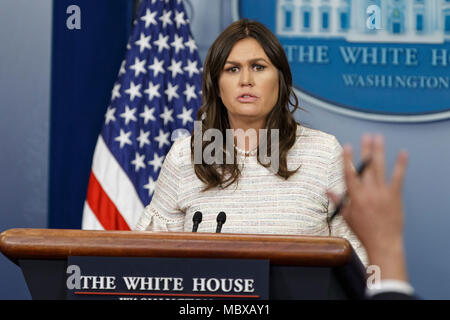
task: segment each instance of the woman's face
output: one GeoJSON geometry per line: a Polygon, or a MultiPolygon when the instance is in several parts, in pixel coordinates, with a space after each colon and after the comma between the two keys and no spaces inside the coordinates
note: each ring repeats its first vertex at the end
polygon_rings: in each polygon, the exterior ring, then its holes
{"type": "Polygon", "coordinates": [[[265,120],[268,114],[276,104],[278,97],[279,87],[278,70],[271,62],[258,42],[252,38],[246,38],[237,42],[233,47],[227,59],[219,79],[219,89],[221,99],[227,110],[230,123],[233,128],[233,124],[252,123],[258,123],[265,124],[265,120]]]}

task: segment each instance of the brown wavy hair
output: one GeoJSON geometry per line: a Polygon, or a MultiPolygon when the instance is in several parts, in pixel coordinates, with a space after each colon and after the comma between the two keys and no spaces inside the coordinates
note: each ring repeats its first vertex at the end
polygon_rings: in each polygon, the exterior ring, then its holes
{"type": "MultiPolygon", "coordinates": [[[[298,100],[292,88],[292,76],[287,58],[282,45],[269,29],[259,22],[242,19],[231,24],[219,35],[210,48],[205,61],[203,74],[202,93],[203,104],[197,112],[197,121],[201,121],[202,132],[212,128],[221,130],[223,139],[223,146],[225,146],[226,129],[231,129],[226,108],[221,100],[218,81],[228,57],[234,45],[239,41],[246,38],[253,38],[259,43],[272,63],[278,69],[279,83],[279,92],[276,104],[267,116],[266,120],[267,138],[267,152],[270,157],[271,145],[271,129],[279,129],[279,163],[277,175],[286,180],[300,168],[289,172],[287,165],[287,156],[288,152],[295,142],[296,136],[297,123],[293,115],[298,108],[298,100]]],[[[201,163],[194,164],[194,169],[197,176],[207,186],[201,191],[205,191],[216,187],[225,188],[238,181],[241,171],[237,163],[207,164],[202,159],[201,163]]],[[[191,157],[194,161],[194,133],[191,137],[191,157]]],[[[260,160],[260,147],[257,151],[259,163],[268,169],[272,163],[263,164],[260,160]]],[[[205,148],[209,143],[202,138],[202,155],[205,148]]],[[[233,147],[234,159],[236,159],[236,151],[233,147]]],[[[226,150],[224,150],[223,160],[226,156],[226,150]]]]}

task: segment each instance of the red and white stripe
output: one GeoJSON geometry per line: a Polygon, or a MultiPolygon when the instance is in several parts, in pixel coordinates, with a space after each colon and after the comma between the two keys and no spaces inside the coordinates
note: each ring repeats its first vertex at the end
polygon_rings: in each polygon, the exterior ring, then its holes
{"type": "Polygon", "coordinates": [[[88,186],[88,190],[83,212],[82,229],[93,230],[131,230],[136,224],[144,208],[142,203],[132,183],[127,175],[123,170],[109,149],[101,136],[99,136],[94,154],[92,168],[88,186]]]}

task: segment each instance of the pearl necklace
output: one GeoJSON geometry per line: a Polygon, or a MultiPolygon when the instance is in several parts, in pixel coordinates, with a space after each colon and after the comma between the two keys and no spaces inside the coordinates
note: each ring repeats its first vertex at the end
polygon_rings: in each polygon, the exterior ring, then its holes
{"type": "Polygon", "coordinates": [[[246,156],[250,156],[250,155],[252,156],[256,154],[257,152],[257,146],[255,149],[248,151],[243,150],[238,147],[235,145],[234,147],[236,150],[238,154],[246,156]]]}

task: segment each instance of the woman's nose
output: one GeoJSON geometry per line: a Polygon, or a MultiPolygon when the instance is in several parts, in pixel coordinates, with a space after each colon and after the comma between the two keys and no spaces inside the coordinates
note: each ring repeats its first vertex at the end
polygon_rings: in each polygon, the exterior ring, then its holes
{"type": "Polygon", "coordinates": [[[240,81],[240,85],[243,86],[253,86],[254,84],[254,80],[250,70],[244,68],[241,73],[240,81]]]}

